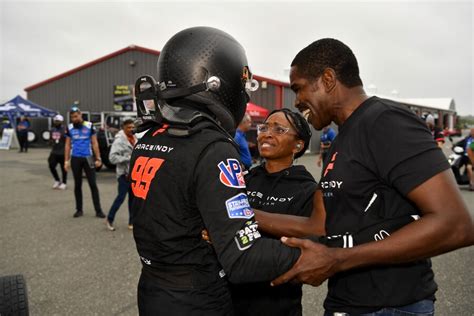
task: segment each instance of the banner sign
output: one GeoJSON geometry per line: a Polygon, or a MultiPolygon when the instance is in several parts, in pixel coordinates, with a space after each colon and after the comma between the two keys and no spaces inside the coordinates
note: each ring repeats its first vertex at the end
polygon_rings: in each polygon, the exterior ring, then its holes
{"type": "Polygon", "coordinates": [[[2,138],[1,136],[0,145],[0,149],[4,149],[7,150],[10,148],[12,141],[14,130],[15,129],[10,129],[6,128],[8,129],[3,129],[2,138]]]}
{"type": "Polygon", "coordinates": [[[133,85],[115,85],[113,86],[114,94],[114,111],[134,111],[133,89],[133,85]]]}

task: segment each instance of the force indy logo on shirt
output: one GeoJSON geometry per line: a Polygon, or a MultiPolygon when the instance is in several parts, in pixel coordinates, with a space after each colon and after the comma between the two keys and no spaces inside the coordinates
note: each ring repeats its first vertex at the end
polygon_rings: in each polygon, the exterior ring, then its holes
{"type": "Polygon", "coordinates": [[[247,194],[241,193],[234,196],[226,201],[226,208],[228,213],[228,217],[232,219],[233,218],[242,218],[249,219],[254,216],[254,212],[251,208],[247,198],[247,194]]]}
{"type": "Polygon", "coordinates": [[[249,197],[249,201],[253,203],[258,204],[258,206],[266,206],[281,205],[284,203],[290,203],[294,198],[294,196],[284,197],[286,196],[274,196],[266,195],[258,191],[247,191],[247,196],[249,197]]]}
{"type": "Polygon", "coordinates": [[[323,192],[323,196],[327,198],[331,198],[334,197],[334,193],[331,191],[335,190],[339,190],[342,189],[344,181],[340,180],[333,180],[332,181],[331,176],[335,174],[331,171],[335,171],[335,165],[338,152],[335,152],[332,156],[330,161],[326,167],[324,171],[323,177],[320,182],[320,187],[324,190],[323,192]],[[326,176],[331,172],[331,174],[330,176],[326,178],[326,176]]]}
{"type": "Polygon", "coordinates": [[[236,188],[245,188],[245,182],[240,163],[237,159],[227,159],[227,164],[223,161],[219,162],[217,166],[220,170],[220,176],[219,174],[220,182],[229,187],[236,188]]]}
{"type": "Polygon", "coordinates": [[[163,153],[168,153],[172,151],[174,149],[173,147],[169,147],[165,145],[148,144],[142,143],[141,144],[137,144],[135,147],[136,150],[158,151],[165,152],[163,153]]]}
{"type": "Polygon", "coordinates": [[[255,222],[251,220],[247,221],[246,220],[244,227],[236,232],[235,236],[235,240],[240,251],[246,250],[246,249],[250,248],[257,239],[261,237],[261,235],[259,231],[258,230],[258,224],[255,222]]]}
{"type": "Polygon", "coordinates": [[[338,152],[334,153],[329,164],[327,166],[324,172],[323,178],[324,177],[328,174],[328,172],[334,169],[334,167],[336,159],[338,152]]]}

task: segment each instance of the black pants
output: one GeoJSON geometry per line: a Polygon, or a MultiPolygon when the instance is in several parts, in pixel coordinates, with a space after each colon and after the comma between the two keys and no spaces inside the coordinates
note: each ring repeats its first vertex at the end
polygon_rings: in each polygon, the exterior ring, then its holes
{"type": "Polygon", "coordinates": [[[61,182],[58,173],[56,169],[56,167],[59,163],[61,169],[62,177],[62,183],[66,184],[67,182],[67,173],[65,169],[64,168],[64,162],[65,158],[64,155],[60,155],[52,153],[51,153],[48,159],[48,164],[51,172],[55,181],[61,182]]]}
{"type": "Polygon", "coordinates": [[[142,271],[138,286],[138,302],[139,316],[149,315],[158,316],[164,315],[183,316],[232,316],[233,314],[231,298],[226,279],[217,280],[208,284],[187,288],[176,286],[159,284],[155,279],[147,275],[142,271]]]}
{"type": "Polygon", "coordinates": [[[24,152],[23,151],[27,152],[28,150],[28,133],[26,132],[19,132],[18,135],[18,139],[20,147],[20,152],[24,152]]]}
{"type": "Polygon", "coordinates": [[[96,183],[96,179],[95,168],[91,167],[90,162],[87,158],[81,157],[71,157],[71,168],[73,173],[75,186],[74,189],[76,204],[76,211],[83,211],[82,194],[82,172],[84,169],[90,188],[94,206],[96,213],[102,212],[100,201],[98,188],[96,183]]]}

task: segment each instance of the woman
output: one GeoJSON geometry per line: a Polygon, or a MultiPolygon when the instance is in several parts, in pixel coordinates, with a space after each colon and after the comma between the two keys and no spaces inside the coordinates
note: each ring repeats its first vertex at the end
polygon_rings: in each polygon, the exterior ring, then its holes
{"type": "MultiPolygon", "coordinates": [[[[264,161],[261,165],[251,169],[245,178],[249,202],[251,207],[271,213],[282,213],[300,216],[310,216],[313,208],[313,196],[318,184],[304,166],[297,166],[293,165],[294,160],[302,156],[308,147],[311,136],[311,131],[306,121],[299,113],[293,112],[288,109],[272,111],[263,124],[257,126],[257,140],[259,152],[264,161]]],[[[302,285],[288,284],[272,288],[268,282],[237,285],[231,285],[232,298],[236,315],[302,315],[301,299],[302,295],[302,285]]]]}

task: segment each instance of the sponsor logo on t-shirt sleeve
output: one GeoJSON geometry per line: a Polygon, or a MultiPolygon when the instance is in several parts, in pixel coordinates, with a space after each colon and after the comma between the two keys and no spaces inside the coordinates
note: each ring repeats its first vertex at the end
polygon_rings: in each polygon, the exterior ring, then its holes
{"type": "Polygon", "coordinates": [[[255,222],[251,220],[245,222],[244,227],[236,232],[234,239],[236,243],[239,250],[243,251],[249,248],[254,244],[256,240],[260,238],[261,236],[260,232],[258,230],[258,224],[255,222]]]}
{"type": "Polygon", "coordinates": [[[232,219],[239,218],[249,219],[253,217],[254,213],[249,204],[248,199],[246,194],[242,193],[236,195],[229,199],[225,202],[228,215],[228,217],[232,219]]]}
{"type": "Polygon", "coordinates": [[[218,167],[220,171],[219,178],[221,183],[229,187],[236,188],[245,188],[245,182],[243,173],[241,167],[240,162],[236,159],[231,158],[226,160],[226,162],[222,161],[218,163],[218,167]]]}

